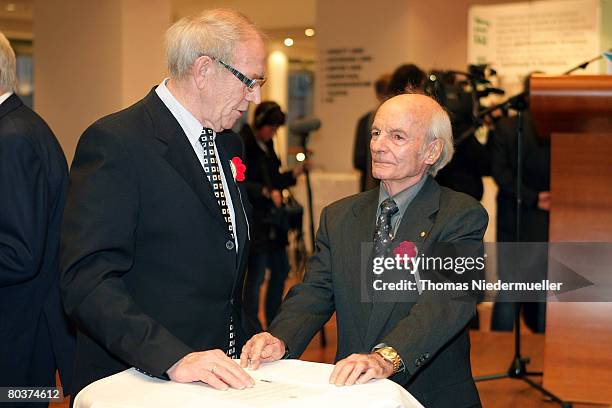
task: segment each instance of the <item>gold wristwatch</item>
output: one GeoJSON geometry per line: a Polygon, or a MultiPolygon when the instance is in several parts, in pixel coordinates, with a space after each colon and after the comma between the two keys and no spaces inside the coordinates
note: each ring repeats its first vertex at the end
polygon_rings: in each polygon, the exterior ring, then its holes
{"type": "Polygon", "coordinates": [[[392,347],[388,346],[384,346],[373,351],[380,355],[384,359],[389,362],[393,364],[393,374],[399,372],[401,364],[401,359],[399,355],[396,350],[392,347]]]}

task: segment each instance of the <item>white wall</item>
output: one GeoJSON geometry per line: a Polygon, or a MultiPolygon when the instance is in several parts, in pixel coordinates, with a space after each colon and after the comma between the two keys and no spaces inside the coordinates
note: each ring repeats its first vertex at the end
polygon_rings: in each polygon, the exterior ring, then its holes
{"type": "Polygon", "coordinates": [[[64,0],[60,2],[36,0],[34,4],[34,73],[35,91],[34,108],[49,124],[61,143],[69,163],[71,162],[78,139],[87,126],[100,117],[121,109],[141,98],[162,79],[165,73],[163,53],[163,35],[170,23],[171,9],[170,0],[64,0]]]}

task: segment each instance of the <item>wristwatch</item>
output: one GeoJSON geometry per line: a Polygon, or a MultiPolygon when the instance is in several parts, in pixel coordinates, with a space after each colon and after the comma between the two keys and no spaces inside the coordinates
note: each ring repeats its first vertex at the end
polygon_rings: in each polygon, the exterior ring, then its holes
{"type": "Polygon", "coordinates": [[[392,347],[388,346],[386,346],[379,348],[375,349],[374,352],[380,355],[384,359],[389,362],[393,364],[393,374],[397,374],[400,370],[401,364],[401,359],[399,355],[396,350],[392,347]]]}

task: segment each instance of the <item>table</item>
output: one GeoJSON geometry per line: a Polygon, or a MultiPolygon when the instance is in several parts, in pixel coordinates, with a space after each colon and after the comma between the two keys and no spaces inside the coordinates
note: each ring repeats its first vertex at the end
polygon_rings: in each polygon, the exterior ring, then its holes
{"type": "Polygon", "coordinates": [[[132,368],[97,381],[84,388],[74,399],[74,408],[165,407],[197,407],[212,406],[221,408],[264,407],[314,407],[319,408],[345,406],[355,406],[371,408],[396,408],[400,407],[417,408],[422,406],[415,398],[399,385],[389,380],[375,380],[365,384],[346,387],[337,387],[327,383],[334,365],[296,360],[283,360],[264,364],[256,371],[248,370],[250,375],[256,380],[256,384],[252,389],[219,391],[202,383],[183,384],[149,377],[132,368]]]}

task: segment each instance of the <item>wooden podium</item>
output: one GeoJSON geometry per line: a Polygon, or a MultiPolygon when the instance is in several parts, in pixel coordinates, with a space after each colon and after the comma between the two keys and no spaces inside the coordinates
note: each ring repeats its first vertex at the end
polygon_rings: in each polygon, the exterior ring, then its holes
{"type": "MultiPolygon", "coordinates": [[[[612,76],[532,76],[530,84],[530,105],[540,136],[551,138],[551,187],[550,242],[612,242],[612,76]]],[[[549,302],[547,306],[546,334],[544,360],[544,386],[564,400],[570,401],[612,404],[612,307],[612,303],[587,303],[549,302]]]]}

